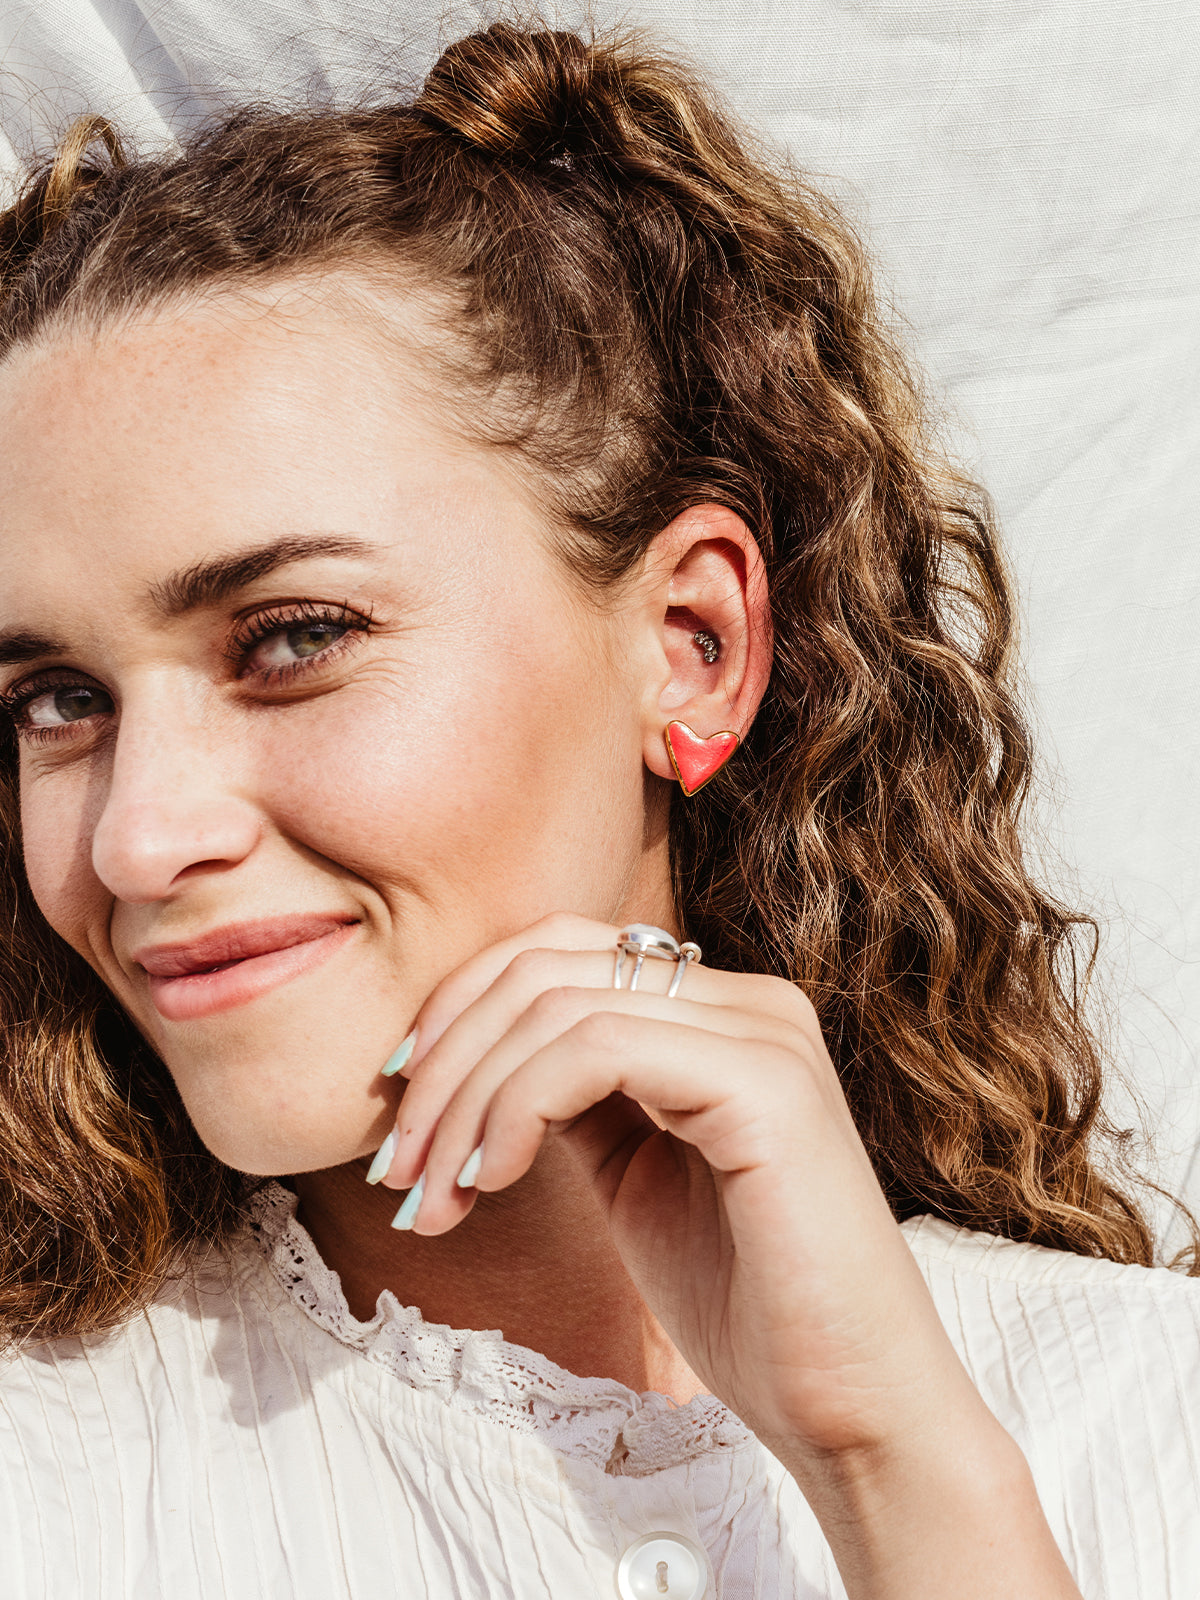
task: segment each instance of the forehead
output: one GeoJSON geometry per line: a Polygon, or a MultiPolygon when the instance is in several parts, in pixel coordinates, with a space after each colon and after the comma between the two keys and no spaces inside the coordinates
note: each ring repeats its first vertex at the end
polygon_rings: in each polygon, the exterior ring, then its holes
{"type": "Polygon", "coordinates": [[[303,287],[156,311],[96,329],[58,329],[0,363],[0,590],[15,600],[32,582],[77,583],[84,571],[105,585],[136,569],[150,582],[158,568],[298,529],[403,526],[416,512],[454,527],[486,503],[501,522],[506,501],[522,500],[498,456],[449,429],[419,337],[407,343],[402,328],[387,338],[370,318],[303,287]]]}
{"type": "Polygon", "coordinates": [[[55,328],[33,345],[13,352],[0,367],[0,479],[5,495],[60,498],[85,483],[98,507],[160,494],[177,500],[179,490],[208,496],[243,474],[248,464],[269,482],[294,475],[303,463],[345,461],[350,476],[376,456],[382,437],[399,444],[415,429],[429,435],[433,409],[414,404],[416,387],[399,343],[386,355],[369,330],[317,303],[304,304],[294,296],[276,305],[247,303],[231,297],[127,319],[92,329],[55,328]]]}

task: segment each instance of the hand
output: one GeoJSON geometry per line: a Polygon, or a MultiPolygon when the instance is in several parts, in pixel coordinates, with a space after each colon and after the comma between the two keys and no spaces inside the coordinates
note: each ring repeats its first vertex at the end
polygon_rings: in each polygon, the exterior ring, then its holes
{"type": "Polygon", "coordinates": [[[1025,1459],[984,1403],[959,1360],[870,1165],[809,1001],[797,986],[781,979],[691,966],[676,999],[664,998],[675,964],[647,959],[637,992],[611,988],[617,928],[566,915],[549,918],[475,956],[439,984],[419,1014],[388,1184],[398,1189],[425,1180],[415,1226],[423,1235],[444,1232],[466,1216],[478,1191],[500,1191],[526,1173],[548,1133],[569,1142],[587,1175],[630,1277],[691,1368],[790,1468],[820,1521],[852,1600],[1009,1600],[1080,1600],[1050,1531],[1025,1459]],[[456,1185],[461,1168],[482,1141],[483,1155],[471,1190],[456,1185]]]}
{"type": "Polygon", "coordinates": [[[871,1450],[939,1414],[968,1383],[860,1141],[810,1003],[796,985],[771,977],[689,967],[678,998],[664,998],[674,963],[647,960],[637,992],[611,988],[617,928],[574,917],[554,917],[481,953],[442,981],[421,1010],[388,1185],[408,1188],[425,1172],[416,1231],[434,1235],[455,1226],[473,1205],[476,1192],[455,1186],[460,1169],[482,1140],[485,1150],[474,1188],[499,1191],[526,1173],[549,1131],[568,1142],[584,1166],[630,1277],[692,1368],[761,1438],[820,1457],[871,1450]]]}

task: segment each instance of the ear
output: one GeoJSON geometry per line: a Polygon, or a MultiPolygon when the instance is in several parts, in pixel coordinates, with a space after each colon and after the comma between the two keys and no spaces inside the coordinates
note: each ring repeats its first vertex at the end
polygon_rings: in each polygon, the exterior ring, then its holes
{"type": "Polygon", "coordinates": [[[703,738],[728,729],[743,737],[752,721],[769,680],[772,658],[772,628],[765,569],[756,540],[743,520],[724,506],[700,505],[681,513],[658,535],[648,551],[644,568],[644,620],[654,663],[643,704],[643,755],[646,766],[661,778],[676,778],[664,737],[667,723],[682,720],[703,738]],[[703,647],[693,638],[698,631],[710,635],[717,643],[716,659],[708,663],[703,647]]]}

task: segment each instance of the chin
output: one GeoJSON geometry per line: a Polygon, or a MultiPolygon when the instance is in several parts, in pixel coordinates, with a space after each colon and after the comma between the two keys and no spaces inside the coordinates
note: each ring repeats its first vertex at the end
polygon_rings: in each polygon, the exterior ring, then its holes
{"type": "Polygon", "coordinates": [[[361,1140],[333,1143],[326,1132],[323,1136],[314,1129],[312,1137],[288,1140],[277,1138],[252,1139],[247,1137],[221,1138],[201,1137],[207,1149],[223,1164],[249,1176],[276,1177],[333,1168],[372,1154],[386,1134],[386,1128],[379,1140],[366,1151],[361,1140]]]}
{"type": "Polygon", "coordinates": [[[238,1105],[235,1100],[223,1098],[218,1102],[206,1096],[202,1104],[189,1104],[185,1093],[185,1106],[202,1143],[221,1163],[251,1176],[279,1176],[332,1168],[373,1154],[392,1127],[395,1117],[395,1093],[364,1093],[360,1085],[332,1103],[326,1083],[323,1093],[309,1093],[299,1084],[283,1103],[238,1105]]]}

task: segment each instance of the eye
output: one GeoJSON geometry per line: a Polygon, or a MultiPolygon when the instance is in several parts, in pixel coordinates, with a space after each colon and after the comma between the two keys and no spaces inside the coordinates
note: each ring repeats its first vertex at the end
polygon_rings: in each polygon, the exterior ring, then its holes
{"type": "Polygon", "coordinates": [[[288,684],[310,669],[315,670],[334,660],[371,631],[371,618],[344,605],[331,606],[310,602],[294,602],[260,611],[244,619],[227,649],[227,656],[236,664],[239,677],[278,687],[288,684]]]}
{"type": "Polygon", "coordinates": [[[18,724],[32,730],[49,730],[61,728],[96,715],[107,715],[114,709],[111,697],[104,691],[89,685],[63,685],[27,694],[13,710],[18,724]]]}
{"type": "Polygon", "coordinates": [[[276,671],[321,654],[341,641],[350,630],[348,625],[329,622],[306,622],[292,627],[282,628],[264,637],[250,652],[246,661],[247,667],[270,671],[276,671]]]}

